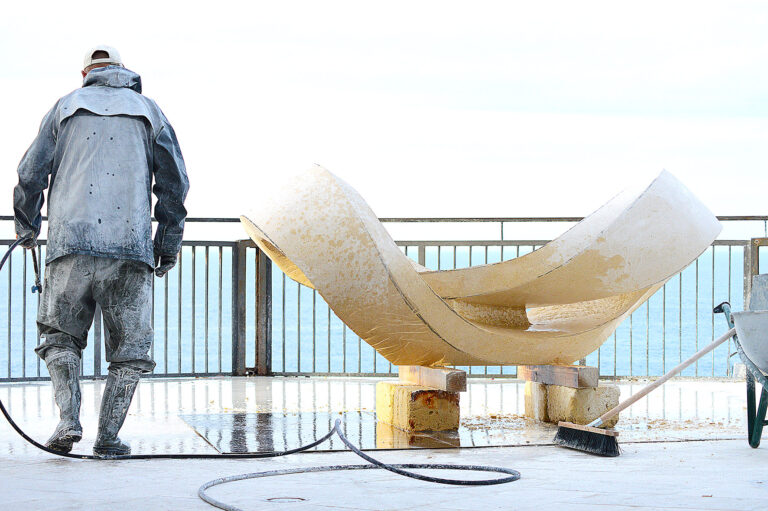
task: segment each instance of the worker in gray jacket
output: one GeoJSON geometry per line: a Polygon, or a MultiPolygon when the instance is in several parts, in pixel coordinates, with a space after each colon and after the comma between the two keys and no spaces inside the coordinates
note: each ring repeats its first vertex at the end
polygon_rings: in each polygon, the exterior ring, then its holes
{"type": "Polygon", "coordinates": [[[151,324],[152,300],[152,273],[161,278],[174,266],[181,246],[186,211],[183,205],[189,186],[181,151],[173,128],[155,102],[141,94],[141,76],[123,67],[119,54],[113,48],[98,45],[85,55],[83,87],[59,99],[43,120],[38,135],[18,166],[19,183],[14,190],[15,229],[25,248],[34,249],[41,227],[44,190],[48,188],[48,231],[45,275],[37,322],[42,342],[35,350],[48,367],[61,420],[46,446],[66,453],[81,439],[79,366],[97,304],[101,307],[105,326],[106,359],[110,364],[101,406],[94,454],[108,456],[130,454],[130,446],[118,437],[141,373],[151,372],[155,365],[149,354],[153,336],[151,324]],[[151,193],[156,195],[155,215],[158,224],[153,243],[151,228],[151,193]]]}

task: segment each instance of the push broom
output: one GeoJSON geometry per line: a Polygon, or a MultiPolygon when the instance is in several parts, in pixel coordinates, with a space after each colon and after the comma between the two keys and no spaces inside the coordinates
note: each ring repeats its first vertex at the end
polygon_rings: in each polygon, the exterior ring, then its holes
{"type": "Polygon", "coordinates": [[[735,328],[729,331],[702,349],[655,381],[587,425],[580,425],[569,422],[559,422],[558,430],[554,439],[555,444],[601,456],[618,456],[620,451],[617,439],[619,433],[612,429],[602,429],[598,427],[611,418],[638,401],[662,385],[671,378],[736,334],[735,328]]]}

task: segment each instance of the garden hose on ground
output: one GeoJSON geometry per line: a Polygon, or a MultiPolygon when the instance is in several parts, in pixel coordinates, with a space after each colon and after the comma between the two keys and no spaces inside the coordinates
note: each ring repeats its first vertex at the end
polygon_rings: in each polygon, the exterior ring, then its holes
{"type": "MultiPolygon", "coordinates": [[[[216,500],[206,494],[207,489],[224,483],[250,479],[292,474],[346,470],[383,469],[407,477],[427,482],[466,486],[481,486],[501,484],[515,481],[520,478],[520,473],[515,470],[499,467],[472,465],[430,464],[386,464],[375,459],[364,453],[357,447],[351,444],[341,430],[341,421],[337,419],[332,429],[320,439],[306,445],[284,451],[235,454],[237,453],[211,454],[145,454],[110,456],[101,456],[82,454],[65,453],[53,450],[37,442],[23,431],[15,422],[0,399],[0,410],[13,429],[30,444],[45,452],[67,458],[89,460],[137,460],[160,459],[250,459],[278,457],[306,451],[315,447],[330,439],[334,434],[339,437],[346,447],[369,463],[361,465],[342,465],[311,467],[268,471],[244,474],[215,479],[206,483],[199,488],[198,495],[204,501],[218,508],[230,511],[241,511],[238,508],[216,500]],[[405,469],[454,470],[491,472],[504,474],[508,476],[493,479],[473,480],[448,479],[429,476],[412,472],[405,469]]],[[[1,271],[13,250],[24,240],[15,240],[0,261],[1,271]]],[[[40,292],[39,281],[39,267],[34,249],[32,250],[36,281],[36,285],[31,290],[40,292]]]]}

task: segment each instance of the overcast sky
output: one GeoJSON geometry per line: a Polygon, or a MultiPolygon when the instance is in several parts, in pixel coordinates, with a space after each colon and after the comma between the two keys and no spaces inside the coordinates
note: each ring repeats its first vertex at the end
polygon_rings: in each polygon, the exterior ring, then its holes
{"type": "Polygon", "coordinates": [[[6,2],[0,20],[0,98],[3,120],[0,124],[0,196],[7,199],[2,214],[10,214],[17,163],[37,132],[41,118],[59,97],[80,86],[84,51],[96,44],[110,44],[120,51],[127,67],[142,75],[145,94],[158,101],[177,131],[191,180],[188,208],[191,216],[236,216],[267,194],[281,176],[319,163],[355,186],[380,216],[494,216],[585,215],[601,205],[637,174],[649,179],[666,167],[718,214],[767,214],[768,108],[768,2],[721,1],[605,2],[360,1],[198,2],[6,2]]]}

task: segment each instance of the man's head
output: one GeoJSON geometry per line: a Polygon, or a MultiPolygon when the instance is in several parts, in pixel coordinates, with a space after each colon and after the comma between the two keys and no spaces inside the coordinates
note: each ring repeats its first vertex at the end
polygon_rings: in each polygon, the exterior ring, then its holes
{"type": "Polygon", "coordinates": [[[82,76],[85,77],[89,71],[96,68],[105,67],[111,65],[123,66],[121,58],[117,50],[111,47],[104,45],[100,45],[90,49],[86,54],[84,61],[84,66],[82,72],[82,76]]]}

